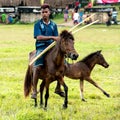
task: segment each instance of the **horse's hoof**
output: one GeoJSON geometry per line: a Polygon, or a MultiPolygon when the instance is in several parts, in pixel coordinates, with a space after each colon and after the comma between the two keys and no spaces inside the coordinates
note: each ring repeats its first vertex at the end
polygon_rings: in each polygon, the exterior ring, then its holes
{"type": "Polygon", "coordinates": [[[108,94],[105,96],[110,97],[110,95],[108,94]]]}
{"type": "Polygon", "coordinates": [[[111,97],[110,96],[108,93],[104,92],[104,93],[107,97],[111,97]]]}
{"type": "Polygon", "coordinates": [[[44,107],[44,110],[47,111],[47,107],[44,107]]]}
{"type": "Polygon", "coordinates": [[[37,97],[37,95],[33,93],[31,96],[32,99],[36,99],[37,97]]]}
{"type": "Polygon", "coordinates": [[[40,104],[40,108],[43,108],[43,104],[40,104]]]}
{"type": "Polygon", "coordinates": [[[88,102],[84,99],[82,99],[83,102],[88,102]]]}
{"type": "Polygon", "coordinates": [[[67,105],[63,104],[63,109],[66,109],[67,107],[67,105]]]}
{"type": "Polygon", "coordinates": [[[60,91],[56,91],[54,92],[62,97],[65,97],[65,93],[60,91]]]}
{"type": "Polygon", "coordinates": [[[35,104],[34,106],[36,109],[37,105],[37,104],[35,104]]]}

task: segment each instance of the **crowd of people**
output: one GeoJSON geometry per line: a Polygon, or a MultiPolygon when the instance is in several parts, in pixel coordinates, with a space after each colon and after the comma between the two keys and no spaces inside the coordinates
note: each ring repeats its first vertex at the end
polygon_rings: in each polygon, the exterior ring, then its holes
{"type": "MultiPolygon", "coordinates": [[[[85,13],[83,8],[81,8],[81,3],[77,0],[76,1],[74,4],[74,8],[71,14],[71,19],[72,17],[73,23],[74,25],[78,24],[78,23],[83,21],[83,19],[87,18],[87,17],[89,18],[87,19],[86,19],[84,23],[87,24],[91,23],[92,21],[91,17],[90,19],[89,17],[90,15],[85,13]]],[[[67,22],[69,17],[68,13],[69,14],[68,8],[69,9],[67,5],[63,12],[64,14],[64,21],[67,22]]],[[[92,7],[91,1],[90,4],[89,2],[87,6],[84,6],[89,8],[92,7]]]]}
{"type": "Polygon", "coordinates": [[[113,10],[112,10],[107,13],[108,15],[108,21],[106,23],[107,26],[110,26],[112,24],[117,24],[115,25],[119,24],[117,22],[117,17],[118,13],[116,9],[117,8],[113,8],[113,10]]]}
{"type": "MultiPolygon", "coordinates": [[[[67,5],[66,7],[63,13],[64,13],[64,18],[65,22],[67,22],[69,17],[71,17],[73,21],[74,26],[75,25],[83,21],[84,18],[84,24],[88,24],[92,22],[92,20],[89,16],[92,14],[85,12],[86,7],[87,8],[92,8],[92,3],[90,2],[83,8],[81,7],[81,3],[77,0],[76,0],[74,4],[74,8],[72,12],[73,13],[69,13],[69,9],[67,5]]],[[[114,8],[112,9],[111,10],[107,12],[108,18],[106,22],[106,25],[109,26],[113,24],[117,24],[116,25],[118,24],[117,19],[118,12],[117,12],[116,8],[112,7],[114,8]]]]}
{"type": "Polygon", "coordinates": [[[16,15],[14,15],[10,13],[11,14],[2,13],[0,16],[0,23],[5,24],[12,24],[17,22],[18,20],[18,16],[16,15]]]}

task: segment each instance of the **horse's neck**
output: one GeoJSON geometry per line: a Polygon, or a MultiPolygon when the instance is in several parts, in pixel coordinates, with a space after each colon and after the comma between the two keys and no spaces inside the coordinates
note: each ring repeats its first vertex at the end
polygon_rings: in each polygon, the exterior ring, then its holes
{"type": "Polygon", "coordinates": [[[53,52],[54,50],[54,55],[53,59],[54,63],[58,66],[64,63],[64,55],[61,51],[59,46],[55,45],[57,46],[55,46],[53,52]]]}
{"type": "Polygon", "coordinates": [[[49,52],[46,57],[46,65],[45,65],[47,68],[47,72],[51,74],[51,75],[54,74],[55,75],[59,73],[60,75],[64,70],[64,54],[62,55],[59,49],[59,48],[60,47],[55,45],[49,52]]]}
{"type": "Polygon", "coordinates": [[[89,68],[91,71],[93,69],[97,62],[95,58],[94,60],[94,57],[91,58],[85,61],[85,63],[89,68]]]}

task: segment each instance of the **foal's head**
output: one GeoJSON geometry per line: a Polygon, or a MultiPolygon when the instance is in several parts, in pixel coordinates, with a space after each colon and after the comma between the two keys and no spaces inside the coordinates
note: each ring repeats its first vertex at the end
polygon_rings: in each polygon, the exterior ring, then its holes
{"type": "Polygon", "coordinates": [[[109,66],[109,65],[106,61],[102,54],[101,55],[101,51],[102,50],[96,52],[97,65],[98,64],[106,68],[110,67],[109,66]]]}
{"type": "Polygon", "coordinates": [[[66,30],[65,30],[61,32],[60,37],[60,46],[61,50],[65,55],[73,60],[76,60],[78,57],[79,56],[74,47],[74,38],[72,34],[66,30]]]}

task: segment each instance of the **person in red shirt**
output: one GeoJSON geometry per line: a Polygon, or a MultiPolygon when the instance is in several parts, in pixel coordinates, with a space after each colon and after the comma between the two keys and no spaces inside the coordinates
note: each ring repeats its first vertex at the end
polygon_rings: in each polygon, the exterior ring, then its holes
{"type": "Polygon", "coordinates": [[[87,6],[88,8],[92,8],[92,2],[89,2],[87,6]]]}
{"type": "Polygon", "coordinates": [[[79,8],[80,3],[79,0],[76,0],[75,5],[75,9],[78,10],[79,8]]]}
{"type": "Polygon", "coordinates": [[[78,4],[80,4],[78,0],[76,0],[75,5],[76,7],[80,5],[78,4]]]}

